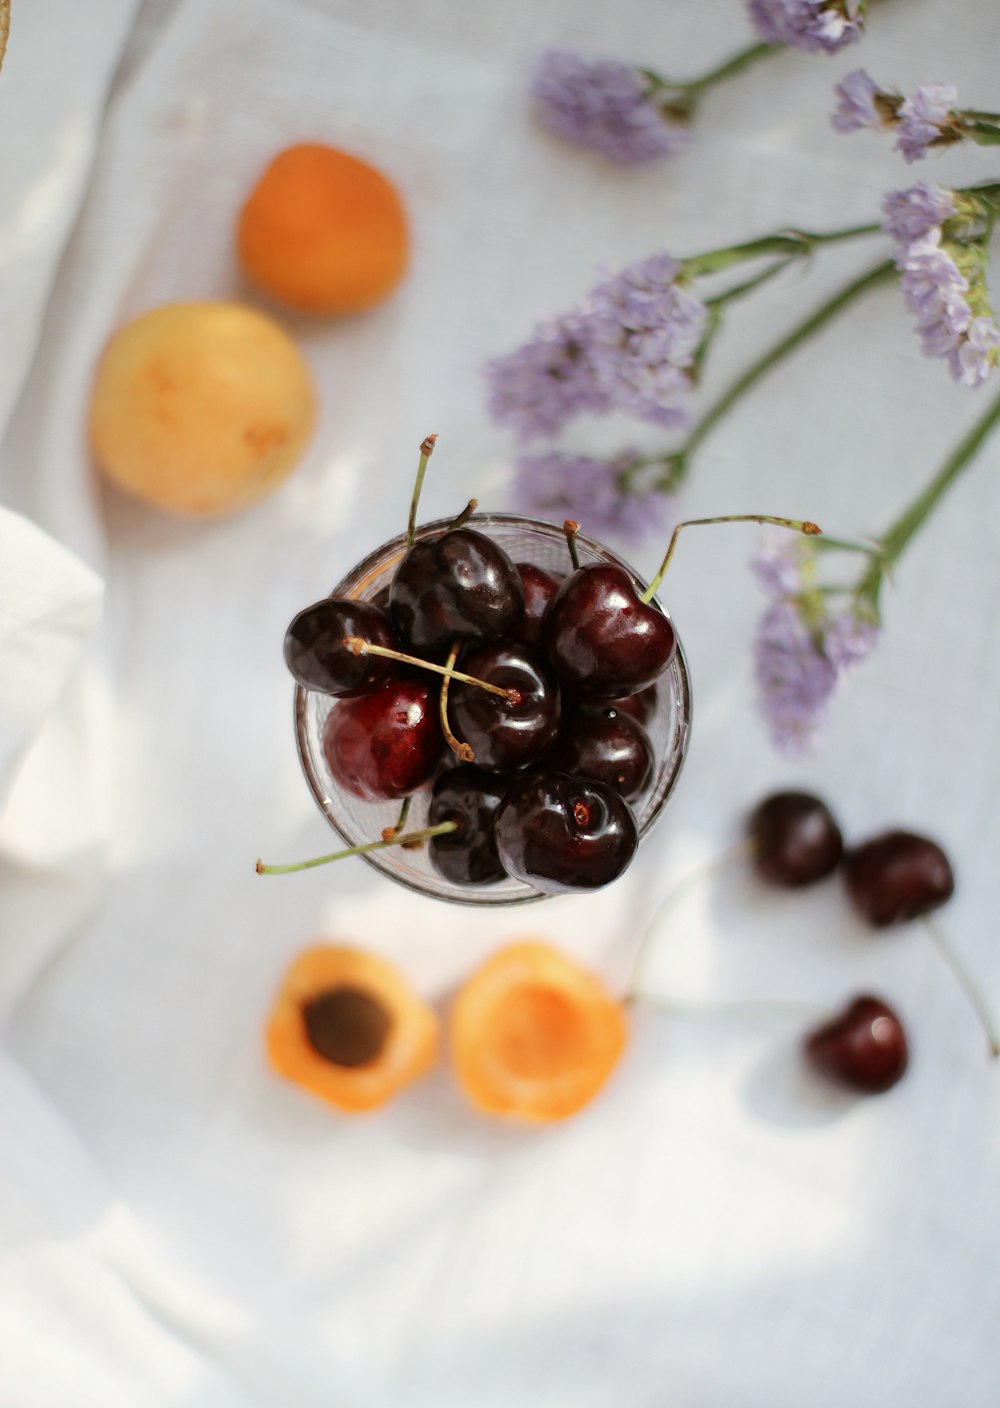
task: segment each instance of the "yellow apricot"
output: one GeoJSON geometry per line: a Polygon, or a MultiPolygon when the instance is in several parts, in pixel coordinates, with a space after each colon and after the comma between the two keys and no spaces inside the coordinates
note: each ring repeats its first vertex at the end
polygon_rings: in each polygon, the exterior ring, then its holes
{"type": "Polygon", "coordinates": [[[243,305],[218,302],[181,302],[155,308],[122,327],[110,339],[99,364],[91,400],[89,426],[91,446],[99,468],[110,481],[147,504],[182,515],[211,516],[238,511],[259,500],[279,484],[299,460],[315,425],[315,397],[309,371],[291,339],[273,320],[243,305]]]}

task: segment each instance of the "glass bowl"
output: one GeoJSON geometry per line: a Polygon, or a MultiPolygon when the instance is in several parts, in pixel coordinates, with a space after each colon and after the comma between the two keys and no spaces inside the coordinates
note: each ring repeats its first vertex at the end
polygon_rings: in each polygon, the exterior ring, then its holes
{"type": "MultiPolygon", "coordinates": [[[[398,800],[376,803],[359,800],[340,787],[331,774],[323,750],[324,726],[336,699],[298,686],[293,700],[298,751],[308,783],[320,810],[348,847],[378,839],[383,829],[395,825],[402,804],[398,800]]],[[[633,804],[642,841],[653,825],[676,784],[685,755],[691,724],[691,692],[686,659],[678,636],[677,650],[669,667],[659,681],[657,714],[646,724],[657,762],[654,779],[642,797],[633,804]]],[[[362,859],[389,878],[427,897],[476,905],[505,905],[530,902],[548,897],[513,877],[483,886],[461,886],[436,873],[425,851],[391,847],[365,854],[362,859]]],[[[564,574],[570,567],[564,529],[559,525],[511,514],[482,514],[473,516],[467,525],[495,540],[515,562],[529,561],[556,574],[564,574]]],[[[404,533],[373,551],[334,588],[330,595],[371,601],[390,583],[407,547],[404,533]]],[[[643,590],[645,585],[632,568],[608,549],[581,533],[576,540],[581,565],[600,563],[623,567],[643,590]]],[[[413,795],[406,825],[408,832],[427,826],[430,784],[413,795]]],[[[415,535],[419,541],[446,531],[454,520],[443,519],[420,526],[415,535]]]]}

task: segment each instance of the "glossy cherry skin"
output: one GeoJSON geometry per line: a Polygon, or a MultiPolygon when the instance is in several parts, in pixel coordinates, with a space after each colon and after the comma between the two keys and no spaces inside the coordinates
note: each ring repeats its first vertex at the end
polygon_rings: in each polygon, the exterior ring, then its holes
{"type": "Polygon", "coordinates": [[[415,651],[439,658],[446,654],[454,640],[472,638],[488,641],[516,636],[524,615],[524,592],[516,566],[501,547],[486,536],[466,527],[414,544],[405,555],[390,586],[390,613],[394,627],[415,651]]]}
{"type": "Polygon", "coordinates": [[[638,844],[638,826],[627,802],[605,784],[556,772],[527,774],[514,781],[498,811],[496,822],[497,850],[506,872],[540,891],[551,894],[594,890],[610,883],[624,873],[633,858],[638,844]]]}
{"type": "Polygon", "coordinates": [[[516,567],[521,579],[525,600],[525,613],[518,635],[523,644],[535,647],[541,644],[542,621],[548,605],[558,588],[561,579],[531,563],[517,562],[516,567]]]}
{"type": "Polygon", "coordinates": [[[659,705],[659,697],[657,685],[653,684],[635,694],[625,696],[612,701],[615,709],[634,718],[638,723],[647,726],[655,716],[659,705]]]}
{"type": "Polygon", "coordinates": [[[381,681],[389,678],[396,670],[395,661],[373,655],[357,654],[343,643],[346,636],[356,636],[382,647],[399,650],[399,642],[386,615],[372,604],[344,598],[327,598],[311,605],[298,613],[287,629],[284,640],[285,662],[296,681],[305,688],[343,698],[369,693],[381,681]]]}
{"type": "Polygon", "coordinates": [[[323,748],[325,759],[336,782],[355,797],[373,802],[407,796],[432,777],[444,744],[437,717],[438,689],[421,679],[403,677],[386,681],[370,694],[336,702],[324,727],[323,748]]]}
{"type": "Polygon", "coordinates": [[[859,913],[873,926],[882,927],[904,922],[926,914],[944,904],[954,893],[954,875],[947,857],[941,848],[930,839],[904,831],[889,831],[848,852],[844,860],[844,877],[849,896],[859,913]]]}
{"type": "Polygon", "coordinates": [[[633,718],[621,712],[616,705],[581,707],[574,711],[563,721],[557,742],[545,761],[546,767],[602,782],[630,800],[641,794],[651,779],[655,763],[654,750],[645,729],[633,718]]]}
{"type": "Polygon", "coordinates": [[[635,585],[627,572],[610,564],[582,567],[565,578],[550,604],[543,622],[543,642],[562,684],[583,699],[613,699],[634,693],[656,680],[667,667],[677,647],[673,626],[656,605],[642,603],[635,585]]]}
{"type": "Polygon", "coordinates": [[[435,781],[428,816],[429,826],[451,820],[458,821],[458,830],[430,838],[428,842],[428,856],[435,869],[446,879],[457,885],[476,885],[492,883],[505,877],[506,873],[499,858],[495,833],[496,813],[509,788],[509,779],[498,774],[483,771],[471,765],[462,765],[443,772],[435,781]]]}
{"type": "Polygon", "coordinates": [[[494,644],[464,651],[459,663],[462,670],[486,682],[517,693],[517,700],[510,700],[461,681],[453,681],[449,694],[449,720],[457,737],[471,746],[478,766],[499,771],[515,771],[537,760],[556,739],[560,720],[560,694],[555,676],[538,655],[518,644],[494,644]]]}
{"type": "Polygon", "coordinates": [[[753,861],[760,876],[770,884],[787,888],[798,888],[814,883],[831,873],[840,862],[843,852],[842,834],[830,810],[820,798],[806,792],[788,791],[773,794],[761,802],[748,817],[747,835],[754,844],[753,861]]]}
{"type": "Polygon", "coordinates": [[[805,1044],[805,1054],[813,1066],[825,1075],[852,1089],[867,1093],[880,1093],[889,1089],[901,1079],[908,1066],[908,1045],[903,1025],[894,1011],[877,997],[865,995],[854,998],[841,1014],[808,1035],[805,1044]]]}

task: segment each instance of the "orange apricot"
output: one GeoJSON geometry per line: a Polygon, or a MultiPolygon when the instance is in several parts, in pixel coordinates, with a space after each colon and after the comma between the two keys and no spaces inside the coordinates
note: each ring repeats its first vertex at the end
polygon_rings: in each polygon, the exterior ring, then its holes
{"type": "Polygon", "coordinates": [[[474,1105],[485,1112],[536,1122],[555,1121],[573,1114],[593,1098],[611,1074],[625,1048],[626,1026],[622,1005],[609,994],[597,977],[545,942],[526,940],[509,946],[494,954],[461,988],[452,1007],[450,1026],[453,1059],[458,1079],[474,1105]]]}
{"type": "Polygon", "coordinates": [[[180,302],[153,308],[117,330],[108,342],[98,367],[90,403],[89,434],[95,461],[106,478],[146,504],[178,514],[199,517],[235,512],[249,506],[275,488],[298,462],[311,435],[315,419],[315,396],[309,371],[290,337],[270,318],[250,308],[225,302],[180,302]]]}
{"type": "Polygon", "coordinates": [[[384,300],[402,278],[408,259],[408,231],[405,211],[398,192],[386,177],[361,159],[321,143],[304,143],[282,150],[263,171],[240,213],[237,232],[238,257],[248,277],[271,297],[298,310],[323,314],[341,314],[362,311],[384,300]]]}
{"type": "Polygon", "coordinates": [[[271,1012],[266,1033],[267,1055],[274,1070],[342,1111],[361,1113],[387,1103],[399,1090],[422,1075],[435,1060],[438,1046],[438,1019],[390,963],[370,953],[349,947],[325,945],[311,948],[298,956],[287,971],[271,1012]]]}

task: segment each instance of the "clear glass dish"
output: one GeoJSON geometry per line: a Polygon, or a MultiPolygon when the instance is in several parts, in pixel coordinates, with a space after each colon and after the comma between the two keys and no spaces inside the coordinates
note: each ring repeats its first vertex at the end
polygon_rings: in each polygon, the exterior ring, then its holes
{"type": "MultiPolygon", "coordinates": [[[[372,803],[359,800],[340,788],[331,774],[324,755],[322,734],[335,698],[297,686],[294,701],[295,730],[301,762],[316,803],[348,847],[374,840],[398,819],[401,802],[372,803]]],[[[658,712],[646,725],[658,763],[652,784],[634,806],[642,843],[675,787],[686,751],[691,725],[691,690],[685,655],[678,635],[677,652],[658,684],[658,712]]],[[[392,847],[366,854],[363,859],[383,875],[423,895],[442,900],[477,905],[512,905],[548,897],[514,878],[482,886],[459,886],[437,874],[424,849],[414,850],[392,847]]],[[[569,569],[568,551],[562,526],[510,514],[482,514],[469,519],[469,526],[493,538],[515,562],[529,561],[560,576],[569,569]]],[[[330,595],[372,601],[390,582],[407,547],[404,533],[374,550],[335,586],[330,595]]],[[[623,567],[643,589],[645,585],[631,567],[607,548],[581,533],[576,540],[581,565],[601,563],[623,567]]],[[[430,786],[413,795],[406,830],[415,830],[427,825],[430,786]]],[[[415,533],[418,540],[444,532],[453,520],[447,519],[421,525],[415,533]]]]}

